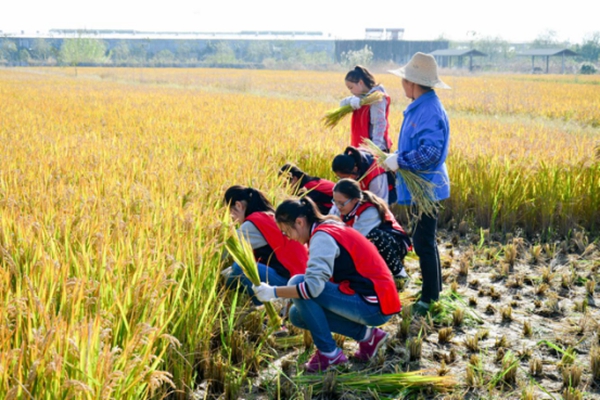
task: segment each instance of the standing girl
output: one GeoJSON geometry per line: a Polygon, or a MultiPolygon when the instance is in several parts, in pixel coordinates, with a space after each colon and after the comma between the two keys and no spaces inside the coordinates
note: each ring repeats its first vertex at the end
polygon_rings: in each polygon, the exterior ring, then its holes
{"type": "Polygon", "coordinates": [[[384,168],[379,167],[376,160],[371,153],[350,146],[345,149],[344,153],[336,156],[332,163],[332,170],[339,179],[350,178],[359,181],[361,190],[368,190],[391,205],[396,199],[395,186],[395,179],[386,172],[384,168]]]}
{"type": "Polygon", "coordinates": [[[390,98],[382,85],[376,83],[372,74],[364,67],[357,65],[355,68],[347,73],[345,79],[345,84],[353,95],[342,100],[340,106],[350,105],[354,109],[351,121],[351,146],[358,147],[364,138],[370,139],[385,152],[389,151],[392,145],[388,133],[389,124],[388,119],[390,103],[390,98]],[[361,98],[376,91],[380,92],[384,94],[382,101],[369,105],[361,106],[360,103],[361,98]]]}
{"type": "MultiPolygon", "coordinates": [[[[238,230],[238,234],[249,242],[252,248],[256,259],[261,282],[268,282],[278,285],[285,285],[293,275],[305,273],[308,254],[306,247],[284,236],[279,229],[275,221],[273,208],[271,204],[261,192],[255,189],[236,185],[226,190],[224,197],[224,203],[229,207],[231,216],[235,222],[241,224],[238,230]]],[[[251,281],[246,277],[238,264],[234,263],[224,275],[228,275],[227,284],[230,288],[239,282],[252,297],[253,304],[260,305],[260,301],[254,297],[251,281]]]]}
{"type": "MultiPolygon", "coordinates": [[[[440,202],[450,196],[450,184],[446,164],[449,145],[450,128],[448,116],[433,88],[451,89],[438,77],[436,61],[433,56],[417,52],[406,66],[390,72],[402,78],[402,84],[405,95],[413,101],[404,112],[404,119],[400,130],[398,151],[390,155],[385,161],[390,170],[395,171],[400,168],[416,172],[435,185],[434,200],[440,202]]],[[[413,235],[414,250],[418,256],[423,279],[421,299],[413,307],[414,312],[423,315],[427,313],[431,301],[437,301],[442,288],[442,276],[436,236],[437,232],[437,214],[433,216],[423,214],[417,223],[413,235]]],[[[402,177],[398,173],[398,204],[409,205],[414,201],[402,177]]]]}
{"type": "Polygon", "coordinates": [[[322,214],[327,215],[332,207],[333,191],[334,183],[328,180],[311,176],[301,170],[293,164],[287,163],[280,168],[280,175],[287,177],[287,181],[294,190],[293,195],[297,196],[303,193],[314,201],[322,214]]]}
{"type": "Polygon", "coordinates": [[[388,336],[384,330],[369,327],[378,326],[388,321],[392,315],[400,312],[401,305],[393,278],[374,245],[355,230],[346,226],[333,216],[322,216],[310,198],[305,197],[298,200],[287,200],[277,207],[276,220],[284,234],[292,239],[309,246],[309,259],[305,275],[298,275],[290,279],[287,286],[274,286],[264,283],[254,288],[257,297],[262,301],[270,301],[276,298],[291,298],[293,302],[289,315],[291,323],[300,328],[310,331],[317,350],[305,366],[308,372],[324,371],[333,366],[345,363],[347,359],[332,337],[333,332],[352,338],[359,342],[359,349],[353,356],[364,361],[371,359],[383,345],[388,336]]]}
{"type": "Polygon", "coordinates": [[[407,278],[404,268],[403,261],[407,253],[412,247],[410,239],[402,227],[397,221],[385,202],[369,191],[362,191],[357,182],[351,179],[342,179],[335,184],[333,195],[336,208],[333,214],[338,215],[346,225],[354,228],[375,245],[390,270],[395,277],[407,278]]]}

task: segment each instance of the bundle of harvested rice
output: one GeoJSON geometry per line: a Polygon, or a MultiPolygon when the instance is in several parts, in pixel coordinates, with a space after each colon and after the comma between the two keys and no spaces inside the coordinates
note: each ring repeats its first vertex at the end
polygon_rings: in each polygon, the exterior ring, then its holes
{"type": "MultiPolygon", "coordinates": [[[[226,234],[225,247],[234,260],[241,268],[246,277],[255,285],[259,286],[261,282],[253,251],[248,241],[238,236],[237,232],[227,225],[228,227],[226,234]]],[[[269,326],[273,329],[278,329],[281,325],[281,320],[277,312],[271,303],[263,303],[269,319],[269,326]]],[[[229,219],[229,215],[225,215],[224,222],[229,219]]]]}
{"type": "MultiPolygon", "coordinates": [[[[333,110],[327,112],[323,119],[324,125],[329,128],[333,128],[347,115],[353,112],[353,108],[349,105],[346,105],[333,110]]],[[[384,96],[382,92],[376,91],[368,95],[361,98],[360,105],[362,106],[366,105],[370,105],[381,101],[384,96]]]]}
{"type": "Polygon", "coordinates": [[[337,374],[333,371],[328,379],[324,379],[323,375],[301,375],[296,378],[297,383],[305,385],[311,385],[317,392],[323,389],[326,383],[332,384],[340,389],[339,393],[348,390],[362,392],[367,392],[374,391],[385,394],[397,394],[401,392],[405,394],[408,392],[429,388],[439,392],[444,392],[449,390],[457,384],[452,376],[441,376],[423,375],[427,371],[419,370],[420,371],[403,372],[375,375],[365,375],[364,372],[337,374]]]}
{"type": "MultiPolygon", "coordinates": [[[[412,203],[416,206],[418,218],[423,214],[434,217],[436,215],[440,204],[434,200],[435,196],[435,189],[436,185],[430,181],[425,179],[419,173],[399,168],[398,172],[406,184],[407,188],[411,195],[412,203]]],[[[385,161],[389,154],[384,152],[373,142],[366,138],[364,138],[361,147],[373,154],[376,159],[379,166],[386,168],[385,161]]]]}

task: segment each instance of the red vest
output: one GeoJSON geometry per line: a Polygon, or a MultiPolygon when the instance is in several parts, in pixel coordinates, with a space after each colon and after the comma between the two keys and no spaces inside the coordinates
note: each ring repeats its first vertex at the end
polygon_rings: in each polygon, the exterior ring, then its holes
{"type": "MultiPolygon", "coordinates": [[[[356,218],[360,216],[365,210],[371,207],[375,207],[375,205],[369,202],[365,202],[360,204],[357,209],[355,213],[352,217],[348,219],[344,219],[345,224],[348,226],[353,227],[356,218]]],[[[385,218],[381,223],[387,222],[391,225],[392,229],[406,235],[406,233],[401,225],[397,221],[394,216],[389,209],[386,209],[385,218]]]]}
{"type": "Polygon", "coordinates": [[[369,186],[373,179],[380,175],[387,174],[384,168],[378,166],[377,162],[374,158],[365,175],[360,179],[359,184],[362,190],[369,190],[369,186]]]}
{"type": "Polygon", "coordinates": [[[357,231],[340,224],[321,223],[313,230],[312,235],[319,231],[329,234],[337,243],[340,248],[341,254],[335,261],[332,281],[339,284],[340,291],[350,295],[356,293],[366,296],[377,295],[381,311],[385,316],[400,312],[401,305],[395,283],[388,267],[375,246],[357,231]]]}
{"type": "MultiPolygon", "coordinates": [[[[252,222],[263,236],[268,245],[275,254],[276,261],[284,267],[289,273],[290,277],[299,274],[304,274],[305,272],[308,260],[308,252],[306,247],[298,242],[290,239],[285,236],[278,227],[272,214],[265,212],[253,212],[244,220],[252,222]]],[[[271,266],[271,260],[265,260],[257,258],[257,262],[261,262],[267,265],[271,266]]],[[[277,270],[276,266],[272,266],[277,270]]]]}
{"type": "MultiPolygon", "coordinates": [[[[370,105],[365,105],[358,109],[353,111],[351,122],[351,146],[358,147],[362,144],[362,140],[365,138],[373,139],[369,137],[370,117],[370,105]]],[[[391,149],[392,143],[388,136],[389,123],[387,123],[384,135],[384,138],[388,148],[388,150],[391,149]]],[[[386,100],[386,110],[385,114],[386,122],[388,121],[389,110],[390,106],[390,98],[387,94],[383,96],[386,100]]]]}
{"type": "Polygon", "coordinates": [[[316,204],[330,210],[332,206],[333,190],[335,183],[325,179],[319,179],[317,180],[309,181],[304,187],[307,191],[318,192],[329,198],[331,200],[328,202],[323,202],[315,201],[316,204]]]}

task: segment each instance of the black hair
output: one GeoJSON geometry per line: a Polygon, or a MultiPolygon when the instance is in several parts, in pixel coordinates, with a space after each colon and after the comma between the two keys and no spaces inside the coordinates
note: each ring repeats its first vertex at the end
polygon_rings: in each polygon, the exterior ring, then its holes
{"type": "Polygon", "coordinates": [[[293,177],[297,178],[299,182],[295,192],[297,192],[302,188],[309,182],[320,179],[321,178],[311,176],[306,173],[299,168],[295,165],[291,163],[286,163],[281,167],[279,172],[279,176],[287,174],[287,178],[291,179],[293,177]]]}
{"type": "Polygon", "coordinates": [[[338,155],[333,159],[332,164],[332,171],[336,173],[349,174],[356,174],[360,175],[362,160],[361,155],[359,149],[352,146],[348,146],[345,150],[343,154],[338,155]],[[358,174],[354,169],[356,166],[358,169],[358,174]]]}
{"type": "Polygon", "coordinates": [[[373,204],[375,206],[382,221],[385,221],[385,217],[388,211],[388,207],[384,200],[369,191],[363,191],[355,180],[346,178],[338,181],[334,187],[333,191],[340,193],[350,199],[360,199],[361,204],[368,202],[373,204]]]}
{"type": "Polygon", "coordinates": [[[237,201],[245,201],[247,204],[245,212],[245,217],[246,217],[254,212],[260,211],[267,212],[274,212],[273,206],[263,193],[258,190],[252,188],[239,185],[234,185],[227,189],[224,195],[224,202],[230,206],[237,201]]]}
{"type": "Polygon", "coordinates": [[[275,214],[275,219],[278,224],[291,225],[300,217],[305,217],[308,224],[312,226],[313,223],[320,223],[329,220],[339,221],[339,218],[332,216],[326,216],[321,214],[315,203],[309,197],[304,197],[297,199],[289,199],[282,202],[277,208],[275,214]]]}
{"type": "Polygon", "coordinates": [[[350,82],[357,83],[362,80],[365,85],[369,90],[376,86],[377,84],[373,75],[364,67],[360,65],[356,65],[354,69],[350,71],[346,74],[345,80],[350,82]]]}

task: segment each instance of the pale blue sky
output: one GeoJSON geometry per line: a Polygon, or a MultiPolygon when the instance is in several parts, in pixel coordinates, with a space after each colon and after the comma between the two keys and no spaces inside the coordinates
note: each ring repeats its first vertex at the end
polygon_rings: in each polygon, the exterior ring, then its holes
{"type": "Polygon", "coordinates": [[[365,28],[405,28],[404,39],[427,40],[437,38],[441,35],[454,40],[463,40],[475,34],[479,36],[498,36],[511,41],[531,41],[544,31],[555,30],[560,40],[580,42],[585,35],[600,30],[598,0],[571,0],[565,3],[548,1],[506,0],[502,1],[448,0],[375,0],[371,1],[305,0],[292,1],[280,0],[227,0],[205,1],[175,0],[159,2],[133,0],[2,0],[0,7],[0,28],[4,33],[22,31],[46,31],[53,28],[90,29],[124,29],[170,31],[308,30],[325,32],[341,38],[363,38],[365,28]]]}

